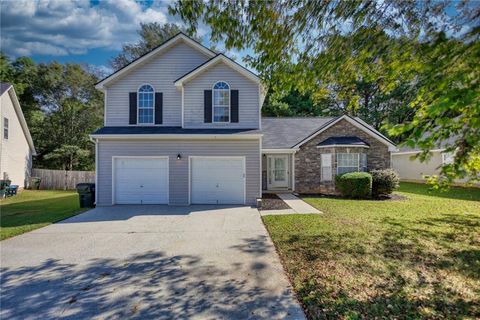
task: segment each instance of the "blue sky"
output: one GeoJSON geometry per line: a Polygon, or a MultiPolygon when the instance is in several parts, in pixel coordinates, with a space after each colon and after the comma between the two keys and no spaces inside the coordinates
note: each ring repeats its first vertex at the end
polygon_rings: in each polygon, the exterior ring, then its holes
{"type": "MultiPolygon", "coordinates": [[[[137,31],[141,22],[179,23],[178,19],[169,15],[168,10],[169,1],[145,1],[139,2],[132,0],[80,0],[76,1],[58,0],[5,0],[0,2],[1,28],[1,50],[13,58],[20,56],[28,56],[39,62],[57,61],[64,62],[87,63],[101,68],[105,72],[109,72],[108,61],[119,52],[123,44],[138,41],[137,31]]],[[[209,45],[208,28],[200,26],[198,33],[205,45],[209,45]]],[[[227,50],[226,55],[234,56],[241,62],[242,53],[227,50]]],[[[223,50],[222,44],[216,44],[217,49],[223,50]]]]}

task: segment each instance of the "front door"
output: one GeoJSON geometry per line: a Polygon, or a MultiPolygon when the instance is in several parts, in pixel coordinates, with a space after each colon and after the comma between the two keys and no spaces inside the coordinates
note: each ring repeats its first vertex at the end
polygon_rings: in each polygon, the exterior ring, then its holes
{"type": "Polygon", "coordinates": [[[268,169],[269,173],[268,180],[268,185],[269,189],[282,188],[288,188],[289,184],[288,155],[268,155],[268,169]]]}

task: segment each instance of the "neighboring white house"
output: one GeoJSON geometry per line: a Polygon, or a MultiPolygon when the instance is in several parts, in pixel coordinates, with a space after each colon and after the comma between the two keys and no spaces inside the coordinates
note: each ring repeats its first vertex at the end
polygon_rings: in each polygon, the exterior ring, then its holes
{"type": "Polygon", "coordinates": [[[1,136],[0,143],[0,178],[11,180],[11,185],[17,185],[21,188],[26,187],[31,172],[32,164],[32,156],[35,155],[35,148],[26,122],[13,86],[7,83],[0,83],[0,132],[1,136]]]}
{"type": "MultiPolygon", "coordinates": [[[[440,175],[440,167],[445,164],[453,163],[453,154],[450,152],[445,152],[447,145],[451,145],[455,142],[451,139],[447,141],[444,141],[434,149],[430,150],[431,156],[427,161],[421,162],[416,156],[422,151],[419,149],[414,149],[406,147],[400,149],[399,151],[392,153],[392,167],[399,175],[402,181],[422,182],[426,181],[425,177],[427,176],[440,175]]],[[[460,180],[455,180],[456,183],[466,183],[465,179],[460,180]]]]}

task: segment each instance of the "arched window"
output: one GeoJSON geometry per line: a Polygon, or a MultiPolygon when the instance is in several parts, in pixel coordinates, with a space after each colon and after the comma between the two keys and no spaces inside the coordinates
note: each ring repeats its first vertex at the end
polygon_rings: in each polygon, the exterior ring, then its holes
{"type": "Polygon", "coordinates": [[[145,84],[140,87],[138,91],[138,124],[154,124],[154,90],[152,86],[145,84]]]}
{"type": "Polygon", "coordinates": [[[230,122],[230,89],[229,85],[225,82],[220,81],[216,83],[213,87],[213,122],[230,122]]]}

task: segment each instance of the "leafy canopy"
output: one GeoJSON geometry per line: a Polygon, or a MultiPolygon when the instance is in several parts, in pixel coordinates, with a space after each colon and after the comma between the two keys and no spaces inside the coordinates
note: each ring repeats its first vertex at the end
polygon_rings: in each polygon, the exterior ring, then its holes
{"type": "Polygon", "coordinates": [[[425,159],[429,150],[447,138],[453,138],[446,149],[456,151],[454,164],[442,167],[442,175],[447,181],[464,177],[480,179],[480,126],[478,48],[480,9],[474,1],[406,1],[386,0],[334,1],[324,0],[274,1],[180,0],[171,5],[170,12],[180,17],[186,24],[189,32],[195,32],[201,22],[211,27],[211,41],[224,41],[227,49],[250,49],[253,53],[244,57],[247,64],[258,71],[269,87],[275,109],[284,114],[289,114],[280,98],[297,91],[311,96],[313,101],[329,102],[327,113],[349,112],[362,116],[378,127],[386,123],[384,130],[424,150],[421,159],[425,159]]]}

